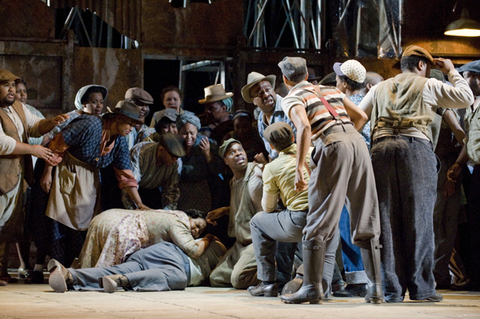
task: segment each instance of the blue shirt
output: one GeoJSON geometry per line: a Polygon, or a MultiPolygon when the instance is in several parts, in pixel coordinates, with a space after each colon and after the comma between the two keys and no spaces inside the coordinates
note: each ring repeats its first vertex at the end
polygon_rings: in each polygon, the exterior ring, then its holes
{"type": "Polygon", "coordinates": [[[69,153],[81,161],[98,168],[103,168],[113,163],[114,168],[121,170],[131,170],[131,165],[128,147],[125,138],[120,135],[116,138],[114,147],[111,151],[103,156],[99,156],[101,152],[102,134],[104,123],[102,119],[96,116],[88,115],[81,115],[73,121],[60,132],[68,148],[69,153]]]}
{"type": "MultiPolygon", "coordinates": [[[[368,121],[365,125],[361,133],[361,134],[365,141],[367,145],[368,149],[370,149],[371,141],[371,135],[370,137],[371,132],[370,121],[368,121]]],[[[356,94],[349,97],[348,97],[354,104],[358,106],[365,96],[365,95],[360,94],[356,94]]]]}
{"type": "Polygon", "coordinates": [[[284,122],[290,125],[293,129],[295,138],[296,138],[296,129],[291,121],[284,112],[282,108],[281,103],[283,98],[277,94],[276,97],[276,103],[274,111],[270,119],[270,123],[268,124],[264,122],[264,114],[262,110],[258,117],[257,123],[259,135],[263,140],[267,151],[272,159],[278,158],[278,153],[273,149],[271,148],[270,144],[264,137],[264,132],[268,125],[278,122],[284,122]]]}

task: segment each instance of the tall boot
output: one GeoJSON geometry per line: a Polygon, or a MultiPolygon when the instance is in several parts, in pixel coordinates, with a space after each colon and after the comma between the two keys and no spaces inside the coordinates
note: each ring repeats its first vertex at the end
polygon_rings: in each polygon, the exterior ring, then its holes
{"type": "Polygon", "coordinates": [[[292,294],[282,294],[281,298],[284,303],[294,303],[296,304],[306,302],[313,304],[319,303],[323,296],[322,277],[325,259],[326,241],[321,241],[311,240],[309,241],[302,241],[303,251],[303,256],[304,276],[302,285],[298,291],[292,294]]]}
{"type": "Polygon", "coordinates": [[[382,303],[383,299],[383,295],[381,277],[381,269],[380,250],[381,246],[378,239],[370,239],[370,247],[366,249],[361,248],[361,254],[366,274],[368,278],[368,288],[367,293],[365,297],[365,301],[369,303],[373,303],[378,304],[382,303]]]}

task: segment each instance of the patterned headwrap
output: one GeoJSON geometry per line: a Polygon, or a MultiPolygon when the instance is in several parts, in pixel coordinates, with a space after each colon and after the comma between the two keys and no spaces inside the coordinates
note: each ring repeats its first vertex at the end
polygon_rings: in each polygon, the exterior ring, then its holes
{"type": "Polygon", "coordinates": [[[176,120],[176,125],[178,130],[186,124],[189,123],[193,125],[199,130],[201,126],[200,119],[192,113],[188,112],[189,113],[185,112],[185,113],[178,116],[176,120]]]}
{"type": "Polygon", "coordinates": [[[233,99],[229,97],[230,98],[223,99],[222,101],[225,105],[226,107],[226,111],[230,113],[232,113],[233,109],[233,99]]]}

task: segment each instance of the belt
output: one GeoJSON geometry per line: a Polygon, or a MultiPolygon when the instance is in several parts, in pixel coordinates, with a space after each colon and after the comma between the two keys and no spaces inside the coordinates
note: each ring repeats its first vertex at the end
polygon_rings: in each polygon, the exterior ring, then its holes
{"type": "Polygon", "coordinates": [[[431,142],[430,141],[430,140],[425,139],[416,137],[412,137],[401,135],[397,135],[393,136],[386,136],[378,138],[377,138],[372,142],[372,146],[385,140],[396,140],[400,139],[405,141],[411,143],[415,141],[421,142],[421,143],[430,146],[428,147],[433,147],[431,142]]]}
{"type": "Polygon", "coordinates": [[[324,130],[313,135],[312,136],[311,140],[314,141],[318,139],[319,138],[323,139],[322,140],[330,134],[335,131],[335,129],[339,127],[339,126],[344,127],[344,132],[345,130],[345,125],[349,125],[353,126],[353,123],[351,122],[339,122],[335,123],[324,130]]]}

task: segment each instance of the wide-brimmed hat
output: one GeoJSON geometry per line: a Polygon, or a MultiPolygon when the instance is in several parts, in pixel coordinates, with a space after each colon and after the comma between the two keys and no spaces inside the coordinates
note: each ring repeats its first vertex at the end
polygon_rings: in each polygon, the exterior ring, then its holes
{"type": "Polygon", "coordinates": [[[5,69],[0,69],[0,83],[8,82],[10,81],[14,81],[17,83],[19,82],[21,78],[15,75],[9,71],[5,69]]]}
{"type": "Polygon", "coordinates": [[[130,101],[128,100],[122,100],[124,101],[119,101],[113,110],[112,112],[112,110],[108,108],[108,111],[112,114],[121,114],[128,117],[133,120],[138,124],[143,124],[139,119],[140,110],[138,106],[130,101]]]}
{"type": "Polygon", "coordinates": [[[250,91],[253,86],[262,81],[267,81],[271,84],[273,89],[275,89],[275,85],[276,77],[275,75],[271,75],[265,76],[264,75],[257,72],[252,72],[248,74],[247,80],[247,84],[241,89],[241,93],[244,100],[248,103],[253,103],[253,100],[250,94],[250,91]]]}
{"type": "Polygon", "coordinates": [[[134,88],[130,88],[126,91],[125,98],[125,99],[129,99],[133,101],[134,103],[138,102],[149,105],[154,103],[154,100],[152,96],[146,91],[138,87],[132,87],[134,88]]]}
{"type": "Polygon", "coordinates": [[[205,104],[212,103],[223,100],[229,98],[233,96],[233,92],[226,92],[222,84],[216,84],[204,88],[204,92],[205,98],[198,101],[201,104],[205,104]]]}

